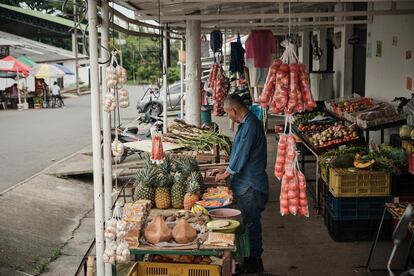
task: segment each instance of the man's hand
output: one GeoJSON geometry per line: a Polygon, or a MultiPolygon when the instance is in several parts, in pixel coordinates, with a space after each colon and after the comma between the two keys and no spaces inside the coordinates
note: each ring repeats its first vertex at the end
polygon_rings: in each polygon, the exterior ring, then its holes
{"type": "Polygon", "coordinates": [[[215,178],[215,182],[219,182],[228,178],[231,175],[226,171],[223,173],[217,174],[215,178]]]}

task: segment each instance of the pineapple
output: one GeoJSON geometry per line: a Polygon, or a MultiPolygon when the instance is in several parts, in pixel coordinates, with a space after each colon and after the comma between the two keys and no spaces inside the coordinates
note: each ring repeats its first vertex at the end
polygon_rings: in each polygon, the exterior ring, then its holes
{"type": "Polygon", "coordinates": [[[200,181],[199,172],[193,171],[188,179],[187,190],[187,192],[184,197],[184,209],[189,210],[190,210],[195,203],[200,200],[200,181]]]}
{"type": "Polygon", "coordinates": [[[147,164],[147,166],[139,171],[138,172],[135,177],[137,185],[134,195],[134,200],[151,200],[152,204],[154,205],[155,196],[154,185],[158,180],[158,175],[159,173],[158,168],[150,164],[147,164]]]}
{"type": "Polygon", "coordinates": [[[184,198],[186,191],[185,182],[181,173],[177,171],[174,177],[174,183],[171,189],[171,199],[172,207],[177,209],[181,209],[183,208],[183,204],[184,198]]]}
{"type": "Polygon", "coordinates": [[[170,207],[171,203],[171,193],[170,195],[171,190],[171,186],[174,182],[174,176],[170,174],[163,174],[163,175],[158,183],[156,188],[155,191],[155,204],[156,208],[161,209],[166,209],[170,207]]]}
{"type": "Polygon", "coordinates": [[[184,179],[188,179],[190,176],[192,172],[197,172],[198,177],[198,181],[201,185],[203,182],[203,180],[197,160],[195,159],[196,158],[183,156],[184,157],[179,157],[176,161],[176,170],[181,173],[184,179]]]}

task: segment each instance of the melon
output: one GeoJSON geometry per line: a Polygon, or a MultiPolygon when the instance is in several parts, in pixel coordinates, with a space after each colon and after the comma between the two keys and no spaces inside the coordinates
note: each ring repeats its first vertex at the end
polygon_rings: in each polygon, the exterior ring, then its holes
{"type": "Polygon", "coordinates": [[[173,229],[172,231],[172,235],[175,241],[180,244],[185,244],[193,242],[197,236],[197,233],[195,229],[184,219],[180,219],[179,221],[173,229]]]}
{"type": "Polygon", "coordinates": [[[171,231],[165,222],[162,216],[158,216],[146,227],[145,232],[145,237],[147,241],[153,244],[156,244],[162,242],[168,242],[170,241],[172,236],[171,231]]]}

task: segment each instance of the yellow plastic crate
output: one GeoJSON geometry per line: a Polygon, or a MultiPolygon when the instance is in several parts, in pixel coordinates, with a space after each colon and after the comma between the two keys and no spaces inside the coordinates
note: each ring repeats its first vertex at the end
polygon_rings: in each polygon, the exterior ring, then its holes
{"type": "Polygon", "coordinates": [[[376,171],[362,170],[351,171],[347,169],[337,168],[331,168],[329,175],[329,189],[334,197],[356,197],[379,196],[390,196],[390,174],[388,173],[376,171]]]}
{"type": "Polygon", "coordinates": [[[320,166],[320,174],[321,178],[326,184],[328,183],[329,173],[329,168],[325,166],[320,166]]]}
{"type": "Polygon", "coordinates": [[[128,276],[221,276],[221,267],[217,265],[207,265],[191,264],[169,263],[143,262],[137,262],[131,269],[128,274],[128,276]]]}
{"type": "Polygon", "coordinates": [[[414,152],[414,141],[409,141],[403,140],[402,143],[402,148],[405,149],[405,150],[407,154],[410,153],[414,152]]]}

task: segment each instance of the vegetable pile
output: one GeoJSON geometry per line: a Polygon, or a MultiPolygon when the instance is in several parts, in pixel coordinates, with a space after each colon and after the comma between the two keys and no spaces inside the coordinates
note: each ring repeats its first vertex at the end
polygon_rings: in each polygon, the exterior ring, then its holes
{"type": "Polygon", "coordinates": [[[186,124],[186,123],[180,120],[175,120],[168,128],[168,133],[163,135],[163,139],[165,142],[169,142],[182,145],[191,150],[211,150],[217,145],[228,154],[230,153],[231,142],[229,137],[219,134],[219,133],[197,127],[193,125],[186,124]]]}
{"type": "Polygon", "coordinates": [[[278,143],[277,156],[274,173],[277,179],[282,179],[280,197],[280,211],[282,216],[283,216],[289,213],[293,215],[297,215],[309,217],[309,214],[306,191],[306,180],[304,174],[299,170],[298,166],[296,148],[296,142],[294,136],[282,134],[278,143]]]}
{"type": "Polygon", "coordinates": [[[213,115],[218,116],[222,116],[224,113],[224,107],[223,103],[224,99],[227,95],[226,79],[223,67],[219,63],[214,63],[211,68],[208,80],[208,86],[212,89],[214,102],[213,109],[213,115]]]}
{"type": "Polygon", "coordinates": [[[301,63],[298,63],[293,44],[287,42],[281,45],[287,48],[280,59],[276,59],[272,64],[268,73],[263,92],[259,98],[260,104],[262,108],[267,109],[271,106],[271,112],[277,114],[281,113],[290,114],[297,112],[309,111],[316,107],[316,104],[312,96],[310,89],[309,75],[305,65],[301,63]]]}

